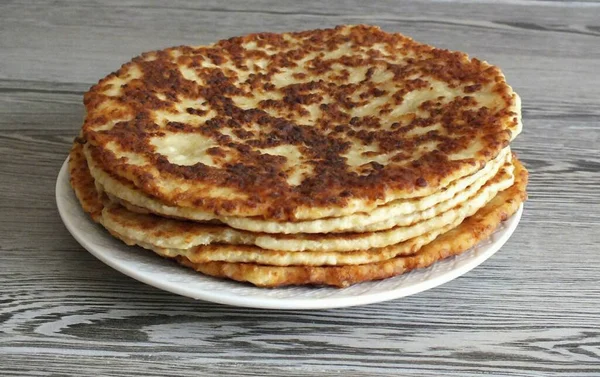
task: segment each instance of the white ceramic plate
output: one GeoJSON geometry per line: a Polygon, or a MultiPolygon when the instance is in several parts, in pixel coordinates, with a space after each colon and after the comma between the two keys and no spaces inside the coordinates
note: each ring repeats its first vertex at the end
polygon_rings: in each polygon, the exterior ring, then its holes
{"type": "Polygon", "coordinates": [[[141,248],[128,246],[113,237],[103,228],[92,221],[82,209],[70,186],[67,161],[64,162],[58,177],[56,187],[56,199],[60,215],[67,228],[76,240],[91,253],[103,262],[117,270],[142,282],[170,292],[197,299],[219,303],[246,307],[280,309],[321,309],[354,306],[390,300],[410,295],[432,288],[461,276],[492,256],[508,239],[515,229],[522,215],[522,207],[510,218],[499,226],[491,237],[461,255],[438,262],[426,269],[421,269],[389,279],[362,283],[343,289],[324,287],[291,287],[272,289],[259,288],[237,282],[209,277],[180,266],[141,248]]]}

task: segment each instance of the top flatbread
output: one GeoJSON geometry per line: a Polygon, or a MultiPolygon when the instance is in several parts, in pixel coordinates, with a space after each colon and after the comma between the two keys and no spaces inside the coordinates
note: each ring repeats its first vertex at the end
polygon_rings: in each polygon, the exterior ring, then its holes
{"type": "Polygon", "coordinates": [[[170,206],[187,207],[220,215],[291,221],[343,216],[360,211],[366,212],[395,199],[430,196],[459,178],[474,173],[499,154],[520,131],[520,102],[497,67],[457,52],[433,48],[398,34],[389,34],[375,27],[362,25],[284,34],[261,33],[220,41],[212,45],[197,47],[182,46],[141,55],[98,83],[85,95],[86,115],[82,137],[89,145],[89,152],[106,173],[132,182],[138,190],[170,206]]]}

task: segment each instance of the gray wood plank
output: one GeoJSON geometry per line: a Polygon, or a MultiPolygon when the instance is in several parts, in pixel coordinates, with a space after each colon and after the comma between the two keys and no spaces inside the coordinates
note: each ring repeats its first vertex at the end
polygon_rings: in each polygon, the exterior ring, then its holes
{"type": "Polygon", "coordinates": [[[600,2],[509,1],[361,2],[290,1],[202,1],[147,1],[18,1],[0,3],[0,312],[0,375],[56,375],[169,376],[234,374],[242,376],[375,375],[415,375],[600,376],[600,371],[600,132],[600,2]],[[81,248],[61,224],[54,202],[54,180],[83,119],[82,94],[96,81],[142,51],[180,44],[199,44],[249,32],[295,30],[359,22],[372,23],[445,48],[463,50],[501,66],[523,100],[524,130],[513,146],[531,172],[530,195],[521,224],[511,239],[495,256],[465,276],[423,294],[369,306],[322,311],[273,311],[236,308],[191,300],[151,288],[110,269],[81,248]]]}

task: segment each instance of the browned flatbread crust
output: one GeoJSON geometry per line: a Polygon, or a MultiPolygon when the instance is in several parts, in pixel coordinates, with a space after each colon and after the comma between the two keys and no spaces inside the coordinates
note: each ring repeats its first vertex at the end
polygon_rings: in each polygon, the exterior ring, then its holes
{"type": "Polygon", "coordinates": [[[276,287],[290,285],[327,285],[344,287],[361,282],[389,278],[419,268],[427,267],[439,260],[460,254],[490,236],[500,223],[515,213],[527,197],[526,190],[528,179],[528,172],[514,155],[513,162],[515,166],[515,184],[508,189],[500,193],[490,202],[473,216],[468,218],[456,228],[440,236],[422,248],[414,256],[398,257],[382,262],[353,266],[334,266],[330,267],[296,266],[280,267],[241,263],[214,262],[204,263],[193,263],[184,257],[176,257],[178,262],[203,274],[246,282],[262,287],[276,287]]]}

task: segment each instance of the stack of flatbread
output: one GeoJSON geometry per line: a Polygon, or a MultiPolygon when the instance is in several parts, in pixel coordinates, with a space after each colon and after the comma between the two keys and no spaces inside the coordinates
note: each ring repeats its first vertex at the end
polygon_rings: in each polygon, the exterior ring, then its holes
{"type": "Polygon", "coordinates": [[[514,213],[526,198],[527,173],[508,146],[521,130],[520,101],[497,67],[460,53],[434,48],[399,34],[389,34],[376,27],[361,25],[283,34],[263,33],[228,39],[203,47],[182,46],[143,54],[100,81],[85,96],[86,116],[80,136],[76,138],[70,157],[71,182],[84,210],[116,237],[131,245],[137,245],[208,275],[232,279],[266,287],[309,284],[345,286],[364,281],[388,278],[465,251],[492,233],[499,223],[514,213]]]}

